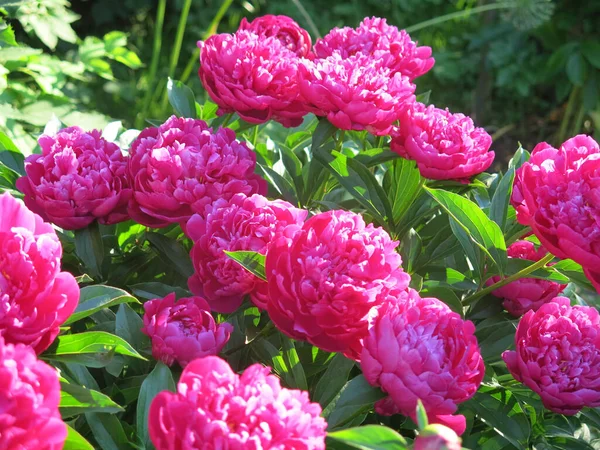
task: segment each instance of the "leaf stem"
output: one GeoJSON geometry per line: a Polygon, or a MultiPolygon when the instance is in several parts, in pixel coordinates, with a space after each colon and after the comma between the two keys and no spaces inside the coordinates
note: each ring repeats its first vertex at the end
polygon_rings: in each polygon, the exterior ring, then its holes
{"type": "Polygon", "coordinates": [[[538,261],[516,273],[501,280],[467,297],[463,300],[463,304],[467,305],[497,289],[519,279],[524,278],[531,273],[546,266],[554,257],[550,252],[547,255],[538,261]]]}

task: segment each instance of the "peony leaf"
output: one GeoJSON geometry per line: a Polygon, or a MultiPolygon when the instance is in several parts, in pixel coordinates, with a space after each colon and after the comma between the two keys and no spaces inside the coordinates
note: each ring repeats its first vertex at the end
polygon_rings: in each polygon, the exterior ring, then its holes
{"type": "Polygon", "coordinates": [[[512,191],[515,174],[515,169],[511,167],[501,179],[492,198],[488,215],[496,223],[497,223],[501,230],[506,231],[508,209],[510,198],[512,191]]]}
{"type": "Polygon", "coordinates": [[[98,391],[87,389],[76,384],[71,384],[67,382],[61,381],[61,396],[59,408],[63,419],[87,412],[92,412],[117,413],[123,411],[123,408],[116,403],[108,396],[98,391]]]}
{"type": "Polygon", "coordinates": [[[287,172],[291,178],[298,198],[303,199],[304,197],[304,184],[302,176],[302,164],[294,152],[286,146],[281,145],[279,148],[279,152],[281,160],[287,172]]]}
{"type": "Polygon", "coordinates": [[[177,298],[190,297],[192,293],[178,286],[173,286],[158,282],[152,282],[139,283],[129,286],[135,296],[148,300],[164,297],[171,293],[175,293],[177,298]]]}
{"type": "Polygon", "coordinates": [[[312,400],[318,402],[324,408],[331,402],[346,383],[351,370],[354,366],[355,362],[347,358],[341,354],[336,354],[328,365],[327,369],[319,380],[311,397],[312,400]]]}
{"type": "Polygon", "coordinates": [[[23,155],[9,137],[4,133],[0,131],[0,162],[15,172],[21,175],[25,175],[24,168],[24,157],[23,155]]]}
{"type": "Polygon", "coordinates": [[[194,271],[188,251],[183,247],[181,243],[162,234],[154,232],[147,232],[146,235],[147,240],[149,241],[156,250],[160,257],[168,263],[172,264],[180,275],[187,279],[192,275],[194,271]]]}
{"type": "Polygon", "coordinates": [[[238,263],[247,270],[262,280],[266,281],[265,266],[265,255],[256,252],[248,251],[224,251],[226,255],[238,263]]]}
{"type": "Polygon", "coordinates": [[[119,450],[131,448],[135,448],[129,441],[119,418],[115,415],[103,413],[86,413],[85,417],[97,443],[102,450],[119,450]]]}
{"type": "Polygon", "coordinates": [[[581,49],[582,53],[591,65],[600,70],[600,42],[592,40],[582,42],[581,49]]]}
{"type": "Polygon", "coordinates": [[[395,223],[399,223],[408,209],[418,197],[421,191],[424,181],[414,161],[410,161],[402,158],[396,158],[390,166],[383,179],[383,187],[390,201],[392,209],[392,218],[395,223]]]}
{"type": "Polygon", "coordinates": [[[429,424],[428,419],[426,411],[421,400],[419,398],[417,401],[416,412],[416,416],[418,428],[422,431],[429,424]]]}
{"type": "Polygon", "coordinates": [[[526,162],[530,159],[530,153],[526,150],[519,144],[519,147],[513,156],[510,160],[508,165],[509,169],[514,169],[515,171],[519,168],[526,162]]]}
{"type": "Polygon", "coordinates": [[[175,392],[176,388],[174,380],[170,368],[159,361],[155,367],[145,379],[141,386],[136,412],[136,424],[137,434],[146,448],[151,445],[148,428],[148,416],[150,404],[159,392],[164,391],[168,391],[175,392]]]}
{"type": "Polygon", "coordinates": [[[88,227],[74,231],[75,241],[75,247],[76,253],[89,273],[94,278],[101,278],[102,263],[104,258],[104,248],[102,238],[97,221],[93,221],[88,227]]]}
{"type": "Polygon", "coordinates": [[[294,341],[282,334],[281,336],[282,346],[282,354],[287,366],[290,370],[292,376],[294,380],[294,385],[292,387],[303,390],[308,390],[306,376],[294,344],[294,341]]]}
{"type": "Polygon", "coordinates": [[[167,87],[167,93],[169,102],[178,116],[189,118],[197,118],[196,112],[195,99],[192,90],[180,81],[168,78],[167,87]]]}
{"type": "Polygon", "coordinates": [[[115,327],[115,334],[129,343],[135,348],[141,351],[145,348],[150,347],[150,338],[145,334],[141,330],[143,326],[143,320],[128,304],[121,304],[116,314],[115,327]]]}
{"type": "Polygon", "coordinates": [[[588,70],[588,64],[581,52],[574,52],[569,58],[567,62],[566,69],[567,75],[569,79],[574,85],[579,86],[583,86],[587,76],[588,70]]]}
{"type": "Polygon", "coordinates": [[[139,301],[124,290],[109,286],[101,285],[95,285],[82,288],[80,292],[80,297],[79,304],[74,312],[67,320],[64,324],[69,324],[90,316],[95,313],[103,309],[108,308],[123,303],[139,303],[139,301]]]}
{"type": "Polygon", "coordinates": [[[64,444],[63,450],[94,450],[94,447],[80,434],[73,428],[67,424],[67,437],[64,444]]]}
{"type": "Polygon", "coordinates": [[[364,450],[403,450],[408,449],[407,441],[399,434],[390,428],[379,425],[366,425],[366,426],[351,428],[339,431],[327,433],[328,438],[341,442],[353,448],[364,450]]]}

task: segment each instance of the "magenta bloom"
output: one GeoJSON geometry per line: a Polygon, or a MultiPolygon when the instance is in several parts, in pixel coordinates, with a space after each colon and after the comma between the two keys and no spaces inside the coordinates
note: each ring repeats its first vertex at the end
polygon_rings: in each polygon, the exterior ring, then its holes
{"type": "Polygon", "coordinates": [[[310,403],[307,392],[282,388],[278,378],[269,374],[270,368],[255,364],[246,369],[241,376],[234,373],[227,362],[217,357],[207,357],[191,362],[182,373],[176,393],[164,391],[158,394],[150,405],[149,416],[149,431],[151,439],[158,450],[224,449],[325,450],[326,421],[320,417],[321,407],[316,403],[310,403]]]}
{"type": "Polygon", "coordinates": [[[414,442],[413,450],[461,450],[462,448],[460,437],[451,429],[441,424],[430,424],[421,431],[419,433],[414,442]]]}
{"type": "Polygon", "coordinates": [[[463,320],[458,314],[453,312],[442,302],[433,298],[420,298],[416,291],[410,290],[393,294],[379,309],[370,326],[361,355],[361,365],[365,378],[371,384],[379,387],[390,396],[376,403],[376,412],[386,415],[400,413],[414,419],[418,399],[422,400],[430,422],[444,424],[459,434],[465,432],[466,422],[463,415],[454,415],[457,405],[471,398],[477,390],[484,376],[484,365],[474,333],[475,327],[472,322],[463,320]]]}
{"type": "Polygon", "coordinates": [[[366,130],[373,134],[380,135],[388,135],[393,125],[400,117],[402,108],[415,100],[415,85],[410,82],[409,78],[399,73],[394,73],[389,69],[382,66],[376,60],[361,54],[344,57],[338,51],[323,59],[303,60],[298,73],[301,94],[317,115],[324,116],[334,125],[343,130],[366,130]]]}
{"type": "Polygon", "coordinates": [[[265,254],[271,241],[284,234],[290,235],[301,227],[307,215],[307,211],[295,208],[290,203],[280,200],[269,201],[265,197],[256,194],[250,197],[238,193],[228,201],[221,199],[206,208],[204,216],[194,215],[186,225],[186,233],[195,242],[190,255],[196,272],[189,280],[190,289],[194,294],[204,296],[210,304],[212,310],[223,313],[231,313],[240,306],[245,295],[250,294],[252,301],[262,309],[266,308],[267,294],[267,283],[256,277],[226,255],[223,251],[252,251],[265,254]]]}
{"type": "Polygon", "coordinates": [[[269,248],[266,258],[266,272],[269,294],[267,309],[271,319],[280,331],[295,339],[305,340],[326,351],[341,352],[352,359],[359,359],[363,339],[368,334],[368,322],[373,308],[382,303],[390,289],[406,289],[411,278],[401,268],[401,257],[396,251],[397,243],[382,229],[365,224],[361,216],[347,211],[337,210],[318,214],[309,219],[291,238],[282,237],[274,241],[269,248]]]}
{"type": "MultiPolygon", "coordinates": [[[[302,124],[302,119],[309,111],[299,94],[297,75],[300,58],[287,48],[288,44],[275,35],[268,37],[246,30],[241,30],[233,34],[217,34],[198,44],[201,49],[199,76],[210,97],[219,107],[218,114],[231,113],[235,112],[243,119],[251,123],[262,123],[274,119],[287,127],[294,127],[302,124]]],[[[256,25],[262,28],[265,24],[256,25]]]]}
{"type": "Polygon", "coordinates": [[[310,57],[312,44],[309,33],[290,17],[283,15],[266,15],[256,18],[249,23],[246,18],[242,18],[239,28],[239,30],[248,30],[258,35],[265,37],[276,37],[283,45],[286,48],[300,57],[310,57]]]}
{"type": "Polygon", "coordinates": [[[392,136],[391,149],[404,158],[416,161],[422,176],[432,179],[443,180],[451,179],[465,180],[484,171],[492,164],[495,155],[493,151],[488,151],[492,142],[491,136],[482,128],[475,127],[471,118],[462,114],[453,114],[448,111],[415,102],[411,107],[404,110],[400,118],[400,126],[395,129],[392,136]]]}
{"type": "Polygon", "coordinates": [[[518,325],[515,338],[516,351],[505,351],[502,356],[510,372],[515,378],[538,394],[546,408],[559,414],[574,415],[584,407],[600,407],[600,315],[594,307],[580,306],[571,307],[569,299],[564,297],[557,297],[552,301],[543,305],[536,311],[530,311],[523,316],[518,325]]]}
{"type": "Polygon", "coordinates": [[[557,150],[546,143],[540,143],[533,150],[530,160],[517,170],[511,202],[517,211],[517,219],[522,224],[530,226],[542,244],[549,252],[562,259],[570,258],[583,266],[587,276],[600,292],[600,203],[600,179],[597,174],[600,167],[600,148],[592,138],[584,135],[579,135],[568,140],[557,150]]]}
{"type": "Polygon", "coordinates": [[[183,368],[192,360],[205,356],[218,354],[226,344],[234,327],[226,322],[217,325],[210,312],[210,308],[207,302],[201,297],[195,297],[185,298],[175,301],[175,294],[171,293],[162,299],[158,298],[144,303],[144,326],[141,330],[152,339],[152,354],[154,358],[170,366],[176,361],[183,368]]]}
{"type": "Polygon", "coordinates": [[[45,363],[37,359],[35,353],[30,347],[20,344],[14,345],[6,343],[0,335],[0,449],[5,450],[29,449],[52,450],[61,450],[67,436],[67,429],[61,418],[58,407],[60,400],[60,387],[56,370],[45,363]]]}
{"type": "Polygon", "coordinates": [[[431,48],[426,46],[418,46],[411,39],[407,32],[387,24],[386,19],[374,17],[364,19],[358,27],[354,29],[348,27],[332,29],[326,36],[315,43],[315,53],[318,58],[327,58],[337,51],[345,59],[358,54],[366,56],[375,61],[381,66],[390,69],[392,74],[400,73],[412,80],[428,72],[433,66],[435,61],[431,56],[431,48]]]}
{"type": "Polygon", "coordinates": [[[69,272],[60,272],[60,263],[62,252],[61,244],[51,225],[44,222],[41,217],[28,210],[23,203],[4,192],[0,197],[0,334],[7,343],[16,344],[21,343],[31,346],[39,354],[51,344],[59,333],[59,328],[76,308],[79,300],[79,288],[75,279],[69,272]]]}
{"type": "Polygon", "coordinates": [[[131,145],[128,171],[131,178],[134,192],[129,208],[132,219],[144,225],[154,227],[164,227],[171,223],[185,222],[195,213],[202,213],[207,205],[220,198],[228,199],[237,193],[251,194],[266,192],[266,182],[254,173],[257,155],[243,143],[239,142],[231,129],[222,128],[215,132],[203,121],[172,116],[158,128],[146,128],[131,145]]]}
{"type": "Polygon", "coordinates": [[[24,199],[27,207],[47,221],[51,222],[64,229],[71,230],[84,228],[96,219],[103,224],[114,224],[128,219],[126,208],[131,192],[126,174],[127,163],[118,146],[102,138],[100,130],[93,130],[88,133],[75,126],[61,130],[55,136],[43,135],[37,140],[43,153],[30,155],[25,161],[25,170],[27,175],[18,179],[16,185],[24,194],[24,199]]]}
{"type": "MultiPolygon", "coordinates": [[[[536,311],[544,304],[550,301],[562,292],[568,286],[548,280],[533,278],[523,278],[508,284],[492,292],[493,295],[504,299],[503,305],[506,310],[515,317],[519,317],[531,310],[536,311]]],[[[522,240],[514,243],[509,246],[507,250],[509,258],[515,258],[526,259],[532,261],[538,261],[544,257],[548,253],[542,246],[538,251],[532,242],[522,240]]],[[[494,276],[486,284],[491,285],[501,280],[500,276],[494,276]]]]}

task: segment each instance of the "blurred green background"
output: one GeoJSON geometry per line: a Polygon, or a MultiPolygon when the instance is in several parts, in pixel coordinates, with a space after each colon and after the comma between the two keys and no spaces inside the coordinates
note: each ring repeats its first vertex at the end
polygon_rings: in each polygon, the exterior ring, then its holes
{"type": "Polygon", "coordinates": [[[389,23],[408,30],[415,41],[432,47],[436,63],[432,71],[417,80],[417,93],[431,90],[430,103],[469,115],[492,134],[497,155],[495,168],[503,167],[520,142],[529,149],[542,140],[557,144],[576,133],[600,134],[600,26],[600,2],[565,0],[514,0],[508,1],[440,0],[89,0],[0,0],[0,15],[5,18],[0,24],[0,126],[26,153],[35,147],[35,138],[54,112],[65,124],[102,127],[111,120],[121,120],[126,128],[147,126],[146,119],[162,119],[172,113],[164,95],[168,76],[185,81],[200,101],[205,95],[197,77],[196,42],[215,32],[233,32],[243,17],[251,18],[265,14],[285,14],[291,16],[310,32],[314,39],[336,26],[356,26],[366,16],[386,17],[389,23]]]}

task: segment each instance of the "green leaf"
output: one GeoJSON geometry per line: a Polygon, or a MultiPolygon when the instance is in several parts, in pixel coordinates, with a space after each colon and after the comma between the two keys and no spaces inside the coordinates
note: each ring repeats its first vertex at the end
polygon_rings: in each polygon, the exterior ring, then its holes
{"type": "Polygon", "coordinates": [[[526,162],[530,159],[530,154],[527,150],[523,149],[520,144],[519,147],[509,162],[509,169],[514,169],[515,171],[519,168],[526,162]]]}
{"type": "Polygon", "coordinates": [[[408,445],[405,439],[395,431],[387,427],[379,425],[367,425],[328,433],[327,437],[336,440],[355,448],[363,450],[404,450],[408,449],[408,445]]]}
{"type": "Polygon", "coordinates": [[[567,62],[566,69],[567,75],[569,79],[574,85],[581,86],[583,85],[587,76],[588,68],[588,64],[581,53],[577,52],[572,54],[569,58],[567,62]]]}
{"type": "Polygon", "coordinates": [[[147,232],[146,237],[150,243],[154,246],[160,256],[169,263],[173,264],[181,276],[188,278],[192,275],[194,271],[189,254],[182,245],[176,240],[155,232],[147,232]]]}
{"type": "Polygon", "coordinates": [[[9,137],[0,130],[0,162],[12,170],[20,175],[24,175],[24,156],[18,149],[9,137]]]}
{"type": "Polygon", "coordinates": [[[0,48],[7,46],[17,46],[17,41],[16,43],[14,31],[11,25],[4,24],[4,20],[0,19],[0,34],[0,48]]]}
{"type": "Polygon", "coordinates": [[[140,350],[149,345],[149,337],[144,334],[141,330],[143,326],[143,320],[128,304],[121,304],[116,314],[115,327],[115,334],[129,343],[135,348],[140,350]]]}
{"type": "Polygon", "coordinates": [[[314,131],[312,135],[311,151],[314,153],[323,146],[323,144],[333,136],[338,129],[333,125],[325,118],[320,118],[317,126],[314,131]]]}
{"type": "Polygon", "coordinates": [[[574,260],[566,259],[558,262],[551,267],[552,269],[569,278],[571,281],[592,291],[595,292],[595,289],[588,279],[584,274],[582,266],[573,261],[574,260]]]}
{"type": "Polygon", "coordinates": [[[431,90],[429,90],[425,92],[417,95],[416,97],[416,101],[422,103],[427,104],[425,105],[429,104],[431,92],[431,90]]]}
{"type": "Polygon", "coordinates": [[[442,208],[450,217],[451,224],[458,225],[465,234],[457,233],[458,227],[453,227],[454,232],[466,252],[472,253],[473,243],[487,255],[491,262],[502,275],[507,263],[506,246],[501,229],[495,222],[491,221],[477,205],[469,200],[457,194],[441,190],[427,188],[428,193],[442,208]],[[467,235],[469,240],[464,239],[467,235]]]}
{"type": "Polygon", "coordinates": [[[489,211],[489,217],[496,223],[497,223],[501,230],[505,231],[509,204],[515,175],[515,171],[514,168],[510,168],[502,178],[492,198],[489,211]]]}
{"type": "Polygon", "coordinates": [[[327,418],[328,425],[328,429],[331,430],[342,427],[358,416],[372,410],[374,403],[386,396],[381,390],[373,387],[367,382],[363,375],[359,375],[346,383],[340,392],[337,400],[332,401],[323,412],[323,416],[327,418]]]}
{"type": "Polygon", "coordinates": [[[300,361],[293,341],[285,335],[281,335],[282,345],[282,354],[287,366],[289,367],[294,381],[294,388],[300,389],[306,391],[308,388],[305,372],[300,361]]]}
{"type": "Polygon", "coordinates": [[[600,69],[600,42],[596,41],[585,41],[581,46],[581,51],[582,53],[590,64],[597,69],[600,69]]]}
{"type": "Polygon", "coordinates": [[[21,176],[16,172],[0,162],[0,187],[2,187],[15,190],[16,188],[15,184],[17,179],[21,176]]]}
{"type": "Polygon", "coordinates": [[[252,349],[266,365],[271,365],[276,373],[282,378],[285,385],[289,387],[295,387],[295,379],[291,370],[288,366],[281,353],[273,344],[266,339],[260,338],[253,341],[252,349]]]}
{"type": "Polygon", "coordinates": [[[327,369],[319,380],[311,397],[312,400],[318,402],[324,408],[331,402],[346,383],[351,370],[354,366],[355,362],[347,358],[341,354],[336,354],[328,365],[327,369]]]}
{"type": "Polygon", "coordinates": [[[116,413],[124,410],[109,397],[102,393],[94,390],[87,389],[81,386],[64,382],[61,381],[61,396],[59,408],[63,419],[87,412],[93,412],[116,413]]]}
{"type": "Polygon", "coordinates": [[[42,359],[64,362],[71,362],[81,364],[90,367],[105,367],[112,361],[115,354],[123,355],[145,360],[131,345],[118,336],[103,332],[83,332],[83,333],[64,335],[58,337],[48,350],[41,355],[42,359]]]}
{"type": "Polygon", "coordinates": [[[152,401],[160,392],[165,391],[175,392],[176,388],[170,368],[159,361],[155,367],[146,378],[142,384],[139,395],[136,411],[136,426],[137,434],[145,447],[151,444],[149,436],[148,425],[148,418],[149,408],[152,401]]]}
{"type": "Polygon", "coordinates": [[[115,415],[103,413],[85,413],[86,420],[94,436],[96,441],[102,450],[120,450],[132,448],[128,440],[120,420],[115,415]]]}
{"type": "Polygon", "coordinates": [[[190,296],[190,292],[177,286],[173,286],[158,282],[148,282],[144,283],[139,283],[129,286],[131,289],[133,294],[147,300],[164,297],[171,293],[175,293],[177,298],[187,297],[190,296]]]}
{"type": "Polygon", "coordinates": [[[94,450],[94,447],[80,434],[77,431],[67,424],[67,437],[64,444],[63,450],[94,450]]]}
{"type": "Polygon", "coordinates": [[[77,256],[81,259],[88,274],[95,278],[101,277],[101,269],[104,256],[104,248],[99,228],[97,221],[95,221],[85,228],[74,231],[75,241],[75,248],[77,256]]]}
{"type": "Polygon", "coordinates": [[[287,172],[293,181],[295,190],[299,198],[303,198],[304,188],[304,184],[302,176],[302,164],[294,152],[286,146],[281,146],[279,149],[280,158],[287,172]]]}
{"type": "Polygon", "coordinates": [[[428,419],[426,411],[420,399],[417,400],[416,415],[417,423],[419,430],[423,430],[428,424],[428,419]]]}
{"type": "Polygon", "coordinates": [[[256,252],[248,251],[224,251],[226,255],[238,263],[251,273],[263,280],[266,281],[265,264],[265,255],[256,252]]]}
{"type": "Polygon", "coordinates": [[[189,118],[196,118],[195,98],[192,90],[180,81],[169,78],[167,84],[167,93],[169,102],[178,116],[189,118]]]}
{"type": "Polygon", "coordinates": [[[101,285],[95,285],[91,286],[87,286],[81,289],[79,303],[75,311],[67,320],[64,324],[69,324],[75,322],[91,315],[103,309],[124,303],[139,303],[137,299],[125,291],[121,289],[109,286],[101,285]]]}
{"type": "Polygon", "coordinates": [[[414,161],[410,161],[402,158],[398,158],[393,161],[385,175],[383,181],[383,187],[388,196],[391,204],[393,221],[398,224],[408,209],[419,195],[424,182],[414,161]]]}
{"type": "Polygon", "coordinates": [[[463,306],[460,299],[454,291],[448,288],[440,286],[429,286],[430,279],[428,280],[421,291],[421,296],[426,297],[434,297],[442,301],[453,311],[459,314],[464,318],[463,306]]]}

